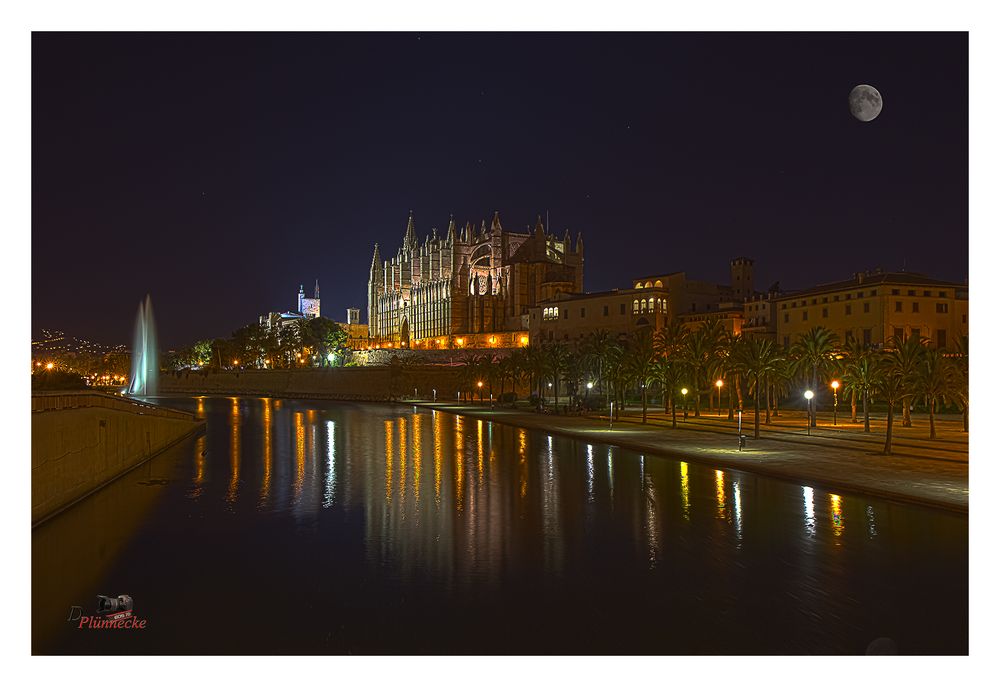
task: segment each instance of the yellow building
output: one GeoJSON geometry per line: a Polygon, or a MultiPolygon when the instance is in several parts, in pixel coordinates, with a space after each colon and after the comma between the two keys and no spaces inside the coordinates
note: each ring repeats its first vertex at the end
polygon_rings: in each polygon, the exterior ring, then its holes
{"type": "Polygon", "coordinates": [[[656,329],[662,328],[669,318],[669,293],[663,286],[653,286],[651,281],[650,287],[581,294],[564,293],[531,309],[529,323],[529,338],[534,343],[561,342],[577,342],[596,330],[606,330],[618,338],[630,336],[639,329],[649,327],[656,329]]]}
{"type": "Polygon", "coordinates": [[[876,271],[855,274],[852,279],[818,286],[798,292],[777,295],[772,298],[777,342],[787,347],[794,343],[801,334],[816,326],[822,326],[835,332],[843,343],[855,338],[870,346],[879,347],[896,335],[903,338],[916,333],[929,339],[932,347],[952,347],[957,336],[968,334],[968,285],[940,280],[914,273],[886,273],[876,271]]]}

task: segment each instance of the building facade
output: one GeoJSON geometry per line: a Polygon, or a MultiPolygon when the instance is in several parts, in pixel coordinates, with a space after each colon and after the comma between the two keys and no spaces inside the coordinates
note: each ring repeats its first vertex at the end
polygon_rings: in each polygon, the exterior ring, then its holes
{"type": "Polygon", "coordinates": [[[368,294],[369,348],[451,348],[526,345],[530,308],[561,294],[583,291],[583,241],[580,235],[573,246],[568,229],[561,239],[548,234],[539,216],[533,231],[514,233],[502,228],[498,212],[488,227],[484,221],[478,229],[469,223],[459,229],[452,218],[443,238],[436,229],[419,242],[411,212],[401,245],[392,259],[383,261],[376,243],[369,273],[368,294]]]}
{"type": "Polygon", "coordinates": [[[855,339],[876,349],[894,337],[907,338],[913,333],[930,339],[930,345],[939,348],[952,347],[957,336],[968,335],[968,285],[939,280],[915,273],[886,273],[876,270],[871,272],[857,273],[849,280],[821,285],[808,289],[773,297],[777,343],[787,347],[794,343],[799,336],[813,327],[820,325],[835,332],[843,343],[855,339]]]}

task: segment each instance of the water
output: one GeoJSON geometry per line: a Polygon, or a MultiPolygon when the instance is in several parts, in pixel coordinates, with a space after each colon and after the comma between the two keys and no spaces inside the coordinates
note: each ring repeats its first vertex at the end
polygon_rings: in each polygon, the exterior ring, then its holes
{"type": "Polygon", "coordinates": [[[526,653],[673,654],[706,653],[862,653],[874,638],[891,637],[902,653],[968,653],[968,520],[962,516],[686,463],[413,407],[241,398],[203,398],[159,400],[208,415],[208,433],[153,460],[33,532],[32,647],[35,653],[526,653]],[[92,613],[96,595],[130,594],[148,627],[130,632],[82,630],[66,620],[72,604],[92,613]]]}
{"type": "Polygon", "coordinates": [[[137,313],[130,379],[128,390],[129,395],[145,396],[154,395],[158,392],[159,367],[157,342],[151,299],[148,294],[144,303],[140,302],[137,313]]]}

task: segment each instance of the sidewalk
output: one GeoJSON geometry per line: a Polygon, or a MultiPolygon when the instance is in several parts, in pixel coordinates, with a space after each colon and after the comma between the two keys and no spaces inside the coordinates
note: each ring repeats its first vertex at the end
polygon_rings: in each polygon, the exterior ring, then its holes
{"type": "Polygon", "coordinates": [[[819,425],[806,435],[804,412],[784,411],[767,427],[761,414],[761,439],[753,440],[753,413],[743,415],[743,434],[748,437],[746,448],[739,452],[735,420],[730,423],[725,415],[694,418],[690,411],[686,423],[679,412],[677,429],[670,429],[670,417],[659,408],[649,413],[647,425],[641,424],[641,412],[632,407],[610,430],[607,418],[538,414],[528,410],[494,407],[485,404],[435,403],[420,400],[403,402],[452,413],[573,437],[581,440],[615,445],[642,453],[651,453],[721,468],[730,468],[826,488],[968,512],[968,466],[967,435],[961,432],[961,417],[955,430],[953,417],[939,427],[940,438],[934,441],[918,438],[927,434],[926,421],[896,434],[902,418],[894,419],[894,456],[883,456],[884,419],[872,424],[872,434],[864,435],[862,425],[843,425],[840,417],[836,428],[821,415],[819,425]]]}

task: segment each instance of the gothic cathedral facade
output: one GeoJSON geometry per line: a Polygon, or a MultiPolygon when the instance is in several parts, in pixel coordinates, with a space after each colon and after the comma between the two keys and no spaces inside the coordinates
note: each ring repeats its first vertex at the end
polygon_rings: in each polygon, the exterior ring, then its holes
{"type": "Polygon", "coordinates": [[[411,212],[401,246],[390,260],[383,261],[376,243],[367,286],[370,347],[473,347],[491,345],[525,345],[530,308],[559,294],[583,292],[583,239],[579,234],[573,246],[568,229],[562,239],[548,234],[539,216],[533,231],[518,233],[503,230],[497,212],[488,227],[484,221],[478,229],[469,223],[459,229],[451,219],[445,236],[441,238],[435,228],[422,242],[418,241],[411,212]]]}

